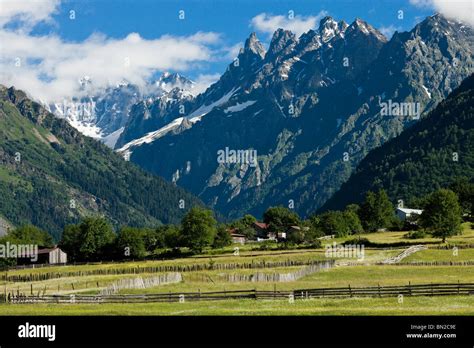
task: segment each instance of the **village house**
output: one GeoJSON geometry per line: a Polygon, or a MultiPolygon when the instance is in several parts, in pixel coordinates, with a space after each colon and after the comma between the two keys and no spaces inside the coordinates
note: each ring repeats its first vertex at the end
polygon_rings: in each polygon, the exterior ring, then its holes
{"type": "Polygon", "coordinates": [[[304,227],[302,228],[296,225],[288,227],[285,232],[275,232],[269,231],[269,227],[268,224],[261,222],[254,222],[254,228],[256,232],[256,236],[258,237],[257,241],[272,240],[276,240],[283,241],[287,239],[290,234],[297,232],[304,231],[308,231],[310,227],[304,227]]]}
{"type": "Polygon", "coordinates": [[[278,233],[278,239],[286,240],[289,236],[293,233],[304,231],[305,232],[309,230],[309,227],[302,227],[294,225],[292,226],[291,226],[284,232],[278,233]]]}
{"type": "Polygon", "coordinates": [[[257,241],[273,240],[277,240],[277,236],[278,237],[276,232],[269,231],[269,225],[263,222],[254,222],[253,227],[255,229],[255,233],[257,237],[257,241]]]}
{"type": "Polygon", "coordinates": [[[403,221],[404,221],[411,217],[415,215],[419,215],[418,216],[422,214],[423,210],[417,209],[401,208],[397,208],[396,210],[396,214],[399,219],[403,221]]]}
{"type": "Polygon", "coordinates": [[[254,222],[253,227],[255,229],[255,233],[258,238],[268,238],[268,226],[266,223],[260,222],[254,222]]]}
{"type": "Polygon", "coordinates": [[[240,244],[245,244],[247,240],[245,235],[241,234],[238,233],[239,230],[236,228],[231,228],[233,229],[229,229],[228,231],[231,236],[232,240],[233,243],[240,244]]]}

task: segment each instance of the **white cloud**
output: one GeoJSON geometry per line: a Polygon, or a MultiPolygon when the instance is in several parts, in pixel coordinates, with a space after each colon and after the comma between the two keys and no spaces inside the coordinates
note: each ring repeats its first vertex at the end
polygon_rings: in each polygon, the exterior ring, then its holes
{"type": "Polygon", "coordinates": [[[472,0],[410,0],[410,3],[418,7],[429,7],[433,8],[440,13],[449,18],[459,20],[468,24],[474,27],[474,4],[472,0]]]}
{"type": "Polygon", "coordinates": [[[377,29],[381,32],[381,33],[389,39],[392,37],[395,31],[400,31],[403,29],[400,27],[395,27],[394,25],[390,25],[388,26],[383,26],[377,29]]]}
{"type": "Polygon", "coordinates": [[[51,16],[55,13],[60,2],[60,0],[0,0],[0,26],[2,27],[12,21],[18,21],[22,22],[23,28],[31,28],[38,23],[51,20],[51,16]]]}
{"type": "MultiPolygon", "coordinates": [[[[45,101],[56,101],[80,95],[81,85],[78,81],[85,76],[89,76],[91,81],[89,94],[125,80],[144,88],[147,80],[158,71],[184,71],[214,61],[216,48],[212,46],[220,42],[220,35],[213,32],[198,32],[189,36],[177,36],[165,35],[155,39],[144,39],[137,33],[131,33],[122,39],[110,38],[102,34],[94,34],[82,42],[68,42],[54,34],[39,36],[30,35],[30,29],[40,22],[50,21],[60,1],[54,0],[31,1],[19,0],[0,0],[0,83],[5,85],[23,89],[33,97],[45,101]],[[10,23],[18,24],[15,30],[7,29],[10,23]]],[[[212,75],[202,75],[198,80],[198,87],[204,90],[206,81],[210,83],[212,75]]]]}
{"type": "Polygon", "coordinates": [[[252,18],[251,25],[255,30],[272,35],[277,29],[282,28],[291,31],[298,36],[311,29],[314,29],[318,27],[318,23],[323,17],[327,15],[327,11],[321,11],[315,16],[305,16],[295,15],[292,19],[288,16],[279,15],[273,16],[266,13],[262,13],[252,18]]]}
{"type": "Polygon", "coordinates": [[[432,0],[410,0],[410,3],[418,7],[430,7],[432,4],[432,0]]]}
{"type": "Polygon", "coordinates": [[[244,46],[244,45],[243,41],[229,47],[225,47],[223,50],[224,52],[224,56],[226,60],[233,61],[238,55],[240,51],[244,46]]]}
{"type": "Polygon", "coordinates": [[[78,95],[80,86],[79,81],[83,76],[90,76],[94,88],[100,89],[123,80],[142,86],[155,71],[183,71],[190,68],[195,64],[211,61],[213,52],[209,45],[218,41],[218,35],[211,33],[199,33],[190,37],[163,36],[156,39],[148,40],[133,32],[123,39],[111,39],[101,35],[94,35],[81,43],[69,43],[56,36],[47,36],[35,37],[20,33],[1,30],[0,35],[2,46],[0,61],[0,83],[26,90],[34,97],[50,100],[78,95]],[[15,66],[19,61],[21,66],[15,66]]]}
{"type": "Polygon", "coordinates": [[[205,91],[208,87],[219,79],[221,75],[217,73],[215,74],[200,74],[196,79],[194,87],[192,91],[193,95],[197,95],[205,91]]]}

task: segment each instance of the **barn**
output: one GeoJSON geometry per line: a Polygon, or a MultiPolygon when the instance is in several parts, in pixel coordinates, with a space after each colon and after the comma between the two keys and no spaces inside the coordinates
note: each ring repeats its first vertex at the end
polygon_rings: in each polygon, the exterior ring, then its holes
{"type": "Polygon", "coordinates": [[[52,248],[38,249],[38,259],[37,263],[48,264],[66,264],[67,262],[67,254],[64,252],[58,247],[57,247],[52,248]]]}

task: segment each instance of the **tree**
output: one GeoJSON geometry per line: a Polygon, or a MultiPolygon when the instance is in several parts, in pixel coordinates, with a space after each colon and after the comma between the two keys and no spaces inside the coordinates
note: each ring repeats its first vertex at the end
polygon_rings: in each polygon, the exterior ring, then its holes
{"type": "Polygon", "coordinates": [[[421,214],[420,219],[421,226],[431,233],[433,236],[442,238],[442,242],[445,243],[447,237],[457,234],[461,232],[461,224],[462,220],[461,215],[461,209],[456,195],[453,191],[445,189],[441,189],[428,196],[426,205],[424,207],[423,213],[421,214]]]}
{"type": "MultiPolygon", "coordinates": [[[[155,229],[153,234],[155,238],[155,244],[153,245],[153,250],[157,248],[171,248],[173,249],[182,246],[182,238],[180,228],[176,225],[171,224],[165,225],[160,226],[155,229]]],[[[148,246],[150,249],[152,246],[148,246]]]]}
{"type": "Polygon", "coordinates": [[[160,247],[163,242],[163,236],[158,233],[157,229],[148,228],[145,228],[141,229],[143,233],[143,238],[145,250],[150,253],[154,252],[156,248],[160,247]]]}
{"type": "Polygon", "coordinates": [[[263,218],[265,223],[269,225],[270,231],[277,232],[284,232],[288,228],[293,225],[300,225],[300,219],[298,215],[293,211],[287,208],[280,206],[276,207],[271,207],[264,213],[263,218]]]}
{"type": "Polygon", "coordinates": [[[469,182],[466,178],[459,178],[449,186],[449,189],[456,193],[463,213],[469,215],[471,218],[474,217],[474,183],[469,182]]]}
{"type": "Polygon", "coordinates": [[[110,250],[115,237],[115,235],[109,222],[104,217],[89,217],[84,219],[80,226],[81,232],[80,241],[81,239],[80,253],[82,259],[89,260],[99,260],[108,256],[110,256],[110,250]]]}
{"type": "Polygon", "coordinates": [[[183,238],[180,229],[177,225],[166,225],[163,231],[164,241],[164,247],[169,248],[175,249],[178,248],[183,245],[183,238]]]}
{"type": "Polygon", "coordinates": [[[373,232],[381,228],[386,228],[390,227],[394,216],[394,210],[393,206],[384,190],[379,190],[377,193],[367,192],[365,200],[360,208],[359,215],[364,231],[373,232]]]}
{"type": "Polygon", "coordinates": [[[183,218],[181,223],[182,225],[182,236],[184,245],[190,248],[193,252],[202,253],[203,248],[209,246],[213,242],[216,232],[216,225],[217,223],[213,216],[213,211],[197,207],[193,207],[183,218]]]}
{"type": "Polygon", "coordinates": [[[291,232],[287,237],[287,241],[294,244],[302,244],[305,240],[305,233],[302,229],[300,230],[296,230],[291,232]]]}
{"type": "Polygon", "coordinates": [[[360,220],[358,215],[355,210],[350,208],[351,207],[347,207],[345,211],[343,213],[343,218],[350,234],[358,234],[363,232],[363,228],[360,220]]]}
{"type": "MultiPolygon", "coordinates": [[[[12,258],[2,257],[7,255],[3,255],[1,256],[0,257],[0,269],[12,266],[16,266],[18,258],[12,258]]],[[[10,233],[0,238],[0,245],[7,245],[7,243],[11,245],[23,244],[16,238],[12,237],[10,233]]]]}
{"type": "Polygon", "coordinates": [[[304,237],[304,241],[308,243],[312,243],[312,244],[321,242],[317,238],[324,236],[324,233],[321,228],[319,224],[320,220],[318,216],[314,215],[308,220],[304,221],[303,226],[309,228],[309,229],[305,231],[304,237]]]}
{"type": "Polygon", "coordinates": [[[252,226],[257,220],[255,217],[249,214],[247,214],[243,216],[241,220],[240,218],[240,223],[243,227],[247,228],[252,227],[252,226]]]}
{"type": "Polygon", "coordinates": [[[116,241],[117,253],[120,258],[143,258],[146,256],[147,252],[145,244],[145,238],[147,231],[143,229],[136,228],[130,227],[122,227],[117,237],[116,241]]]}
{"type": "Polygon", "coordinates": [[[213,242],[213,248],[222,248],[224,247],[232,244],[232,239],[230,234],[226,225],[222,224],[218,226],[217,231],[215,238],[213,242]]]}
{"type": "Polygon", "coordinates": [[[338,237],[347,236],[350,232],[349,227],[345,220],[345,214],[339,211],[327,211],[319,216],[319,226],[325,235],[330,235],[334,234],[338,237]]]}
{"type": "Polygon", "coordinates": [[[54,245],[52,237],[46,232],[35,226],[31,225],[24,225],[13,230],[9,232],[9,236],[14,239],[21,244],[32,244],[37,245],[41,247],[51,247],[54,245]]]}
{"type": "Polygon", "coordinates": [[[255,239],[255,228],[254,230],[253,225],[257,220],[255,217],[249,214],[245,214],[241,219],[234,221],[229,224],[229,227],[238,229],[238,233],[243,234],[248,239],[255,239]]]}
{"type": "Polygon", "coordinates": [[[348,211],[353,212],[358,215],[359,215],[360,211],[360,206],[357,204],[354,203],[352,204],[347,205],[345,210],[348,211]]]}
{"type": "Polygon", "coordinates": [[[67,253],[68,259],[73,261],[80,260],[80,248],[81,238],[80,240],[81,232],[80,225],[66,225],[63,231],[62,238],[59,245],[61,249],[67,253]]]}
{"type": "Polygon", "coordinates": [[[240,230],[240,229],[238,230],[240,234],[244,235],[248,240],[255,240],[256,234],[256,232],[254,228],[252,227],[247,227],[240,230]]]}
{"type": "Polygon", "coordinates": [[[104,217],[87,217],[78,225],[69,225],[65,227],[60,245],[66,252],[76,260],[86,261],[97,260],[108,258],[112,255],[112,248],[115,235],[109,222],[104,217]]]}

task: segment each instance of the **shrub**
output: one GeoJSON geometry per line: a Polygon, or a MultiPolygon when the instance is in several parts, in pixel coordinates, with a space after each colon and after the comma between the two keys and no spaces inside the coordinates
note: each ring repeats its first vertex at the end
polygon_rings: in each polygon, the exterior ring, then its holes
{"type": "Polygon", "coordinates": [[[219,225],[217,229],[217,232],[214,240],[212,246],[214,248],[222,248],[224,247],[232,244],[232,238],[225,225],[219,225]]]}
{"type": "Polygon", "coordinates": [[[276,243],[272,241],[262,241],[257,249],[257,250],[264,251],[270,250],[274,249],[276,243]]]}
{"type": "Polygon", "coordinates": [[[427,235],[426,231],[422,230],[419,230],[415,231],[411,231],[404,235],[404,238],[411,239],[422,239],[427,237],[427,235]]]}

